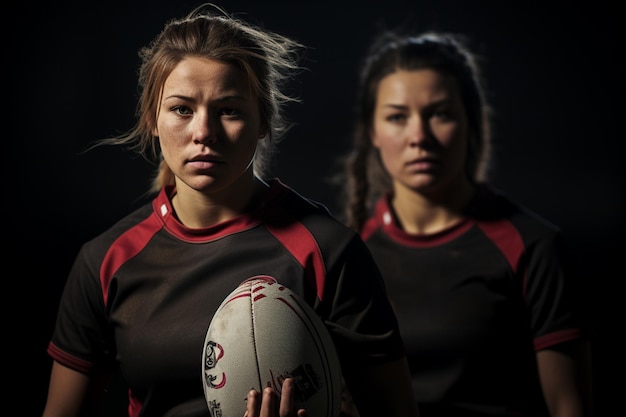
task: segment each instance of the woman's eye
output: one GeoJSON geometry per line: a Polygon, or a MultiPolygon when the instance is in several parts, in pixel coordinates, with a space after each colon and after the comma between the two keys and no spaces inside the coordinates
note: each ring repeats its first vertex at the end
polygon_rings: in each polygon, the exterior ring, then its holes
{"type": "Polygon", "coordinates": [[[238,109],[234,108],[229,108],[225,107],[225,108],[220,109],[220,114],[224,116],[233,117],[235,117],[239,115],[240,113],[238,109]]]}
{"type": "Polygon", "coordinates": [[[406,116],[404,114],[396,113],[398,114],[394,114],[388,115],[386,119],[391,122],[401,122],[405,120],[406,120],[406,116]]]}
{"type": "Polygon", "coordinates": [[[191,110],[189,108],[182,106],[177,106],[173,108],[172,107],[172,111],[180,115],[186,115],[191,114],[191,110]]]}
{"type": "Polygon", "coordinates": [[[453,114],[450,112],[446,110],[437,110],[432,113],[432,117],[433,117],[442,121],[448,121],[453,119],[453,114]]]}

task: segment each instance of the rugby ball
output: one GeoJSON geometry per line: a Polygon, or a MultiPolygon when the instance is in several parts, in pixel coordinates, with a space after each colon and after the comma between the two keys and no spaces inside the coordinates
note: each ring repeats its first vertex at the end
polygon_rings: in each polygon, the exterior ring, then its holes
{"type": "Polygon", "coordinates": [[[202,355],[203,370],[202,377],[205,398],[212,417],[225,416],[241,416],[245,415],[247,394],[253,388],[260,392],[270,385],[280,395],[283,380],[288,377],[294,378],[296,393],[296,409],[305,408],[310,416],[323,417],[338,417],[341,405],[341,376],[340,363],[332,340],[322,320],[301,297],[269,276],[256,276],[244,281],[225,298],[213,316],[206,334],[202,355]]]}

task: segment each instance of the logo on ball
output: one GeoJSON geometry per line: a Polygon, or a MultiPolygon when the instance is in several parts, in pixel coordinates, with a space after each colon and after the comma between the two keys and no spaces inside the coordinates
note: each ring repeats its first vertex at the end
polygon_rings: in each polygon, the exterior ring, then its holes
{"type": "Polygon", "coordinates": [[[212,375],[212,370],[216,366],[218,361],[223,357],[224,353],[220,344],[212,341],[208,341],[205,348],[206,353],[204,360],[204,372],[206,387],[219,389],[226,385],[226,375],[222,372],[221,376],[212,375]]]}

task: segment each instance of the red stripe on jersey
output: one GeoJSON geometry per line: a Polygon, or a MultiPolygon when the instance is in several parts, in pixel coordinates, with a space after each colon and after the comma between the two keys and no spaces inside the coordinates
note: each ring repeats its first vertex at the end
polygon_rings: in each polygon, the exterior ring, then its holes
{"type": "Polygon", "coordinates": [[[143,407],[143,403],[133,394],[132,390],[128,390],[129,395],[129,399],[128,412],[129,417],[138,417],[143,407]]]}
{"type": "Polygon", "coordinates": [[[306,277],[309,282],[314,288],[319,299],[323,300],[325,278],[326,272],[321,252],[316,240],[311,233],[303,224],[296,220],[291,218],[286,212],[282,212],[273,219],[279,221],[271,221],[266,224],[268,231],[274,235],[297,260],[304,267],[306,277]]]}
{"type": "Polygon", "coordinates": [[[100,269],[100,279],[105,305],[107,304],[108,294],[108,289],[113,276],[120,266],[140,252],[150,240],[163,226],[162,220],[153,212],[149,217],[134,227],[128,230],[116,239],[110,247],[105,256],[100,269]]]}
{"type": "MultiPolygon", "coordinates": [[[[498,221],[481,221],[477,223],[480,228],[487,236],[498,247],[505,257],[514,274],[518,274],[519,262],[525,250],[523,240],[519,232],[511,222],[507,220],[500,220],[498,221]]],[[[526,281],[525,270],[524,273],[523,292],[525,296],[526,281]]]]}
{"type": "Polygon", "coordinates": [[[374,232],[379,226],[377,220],[376,222],[376,217],[373,217],[366,221],[363,227],[361,232],[361,236],[363,240],[367,240],[374,232]]]}

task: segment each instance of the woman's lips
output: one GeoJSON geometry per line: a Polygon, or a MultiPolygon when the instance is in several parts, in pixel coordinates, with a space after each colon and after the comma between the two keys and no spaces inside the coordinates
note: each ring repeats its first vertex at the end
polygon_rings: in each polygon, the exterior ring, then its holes
{"type": "Polygon", "coordinates": [[[221,162],[218,158],[207,156],[198,156],[190,159],[187,163],[190,166],[196,169],[203,170],[209,169],[215,166],[221,162]]]}
{"type": "Polygon", "coordinates": [[[204,170],[209,169],[214,166],[216,165],[216,163],[211,161],[205,160],[196,160],[188,162],[188,165],[196,169],[200,170],[204,170]]]}
{"type": "Polygon", "coordinates": [[[421,159],[417,160],[413,160],[406,164],[409,169],[419,171],[424,171],[431,170],[436,165],[436,161],[431,159],[421,159]]]}

